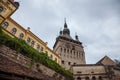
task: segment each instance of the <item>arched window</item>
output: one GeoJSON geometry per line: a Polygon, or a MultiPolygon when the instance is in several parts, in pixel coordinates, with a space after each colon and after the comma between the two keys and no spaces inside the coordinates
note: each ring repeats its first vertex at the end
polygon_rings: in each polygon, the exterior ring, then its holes
{"type": "Polygon", "coordinates": [[[34,47],[35,42],[33,40],[31,43],[32,48],[33,47],[34,47]]]}
{"type": "Polygon", "coordinates": [[[17,31],[16,27],[15,29],[14,27],[11,31],[12,34],[15,34],[17,31]]]}
{"type": "Polygon", "coordinates": [[[55,58],[55,62],[57,62],[57,58],[55,58]]]}
{"type": "Polygon", "coordinates": [[[2,26],[5,30],[9,25],[9,23],[8,22],[4,22],[2,25],[2,26]]]}
{"type": "Polygon", "coordinates": [[[85,80],[90,80],[89,77],[85,77],[85,80]]]}
{"type": "Polygon", "coordinates": [[[75,52],[74,50],[74,59],[76,57],[75,52]]]}
{"type": "Polygon", "coordinates": [[[79,77],[77,77],[77,80],[81,80],[81,78],[79,77]]]}
{"type": "Polygon", "coordinates": [[[39,50],[40,49],[40,45],[37,45],[37,48],[35,49],[39,50]]]}
{"type": "Polygon", "coordinates": [[[20,39],[23,39],[24,35],[23,33],[20,33],[19,36],[20,39]]]}
{"type": "Polygon", "coordinates": [[[77,58],[79,58],[79,54],[77,50],[77,58]]]}
{"type": "Polygon", "coordinates": [[[52,53],[50,56],[51,60],[53,57],[52,53]]]}
{"type": "Polygon", "coordinates": [[[63,64],[65,64],[65,61],[63,60],[60,62],[63,64]]]}
{"type": "Polygon", "coordinates": [[[66,53],[66,49],[64,49],[64,53],[66,53]]]}
{"type": "Polygon", "coordinates": [[[67,53],[69,53],[69,49],[67,49],[67,53]]]}
{"type": "Polygon", "coordinates": [[[99,76],[99,80],[103,80],[101,76],[99,76]]]}
{"type": "Polygon", "coordinates": [[[68,62],[68,65],[71,65],[71,62],[68,62]]]}
{"type": "Polygon", "coordinates": [[[81,53],[79,51],[79,58],[81,58],[81,53]]]}
{"type": "Polygon", "coordinates": [[[31,40],[28,36],[27,41],[28,45],[31,41],[31,40]]]}
{"type": "Polygon", "coordinates": [[[60,48],[60,53],[62,53],[62,48],[60,48]]]}
{"type": "Polygon", "coordinates": [[[0,13],[3,11],[3,7],[1,5],[0,8],[0,13]]]}
{"type": "Polygon", "coordinates": [[[40,52],[43,52],[43,47],[41,47],[40,50],[40,52]]]}
{"type": "Polygon", "coordinates": [[[93,75],[92,80],[96,80],[96,77],[94,76],[93,75]]]}
{"type": "Polygon", "coordinates": [[[72,55],[72,50],[70,52],[72,55]]]}
{"type": "Polygon", "coordinates": [[[48,55],[48,51],[45,51],[46,55],[48,55]]]}

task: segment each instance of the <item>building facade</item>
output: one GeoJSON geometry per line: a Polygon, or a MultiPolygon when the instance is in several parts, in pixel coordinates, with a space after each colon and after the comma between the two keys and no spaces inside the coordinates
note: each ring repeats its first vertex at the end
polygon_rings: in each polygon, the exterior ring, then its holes
{"type": "Polygon", "coordinates": [[[72,66],[72,70],[71,70],[73,73],[74,79],[77,80],[109,80],[107,76],[105,67],[102,65],[101,65],[87,64],[85,65],[74,65],[72,66]]]}
{"type": "Polygon", "coordinates": [[[108,57],[106,56],[103,58],[95,64],[87,64],[83,65],[83,64],[76,65],[72,65],[70,69],[70,70],[73,74],[74,79],[77,80],[120,80],[120,68],[117,67],[115,62],[108,57]]]}
{"type": "Polygon", "coordinates": [[[85,60],[85,55],[84,50],[82,44],[79,40],[77,34],[75,37],[75,41],[70,35],[70,30],[69,30],[66,22],[65,20],[64,27],[63,31],[60,31],[60,33],[58,37],[57,36],[56,41],[53,48],[54,52],[59,53],[59,54],[61,58],[61,66],[68,70],[69,69],[71,65],[76,64],[85,64],[86,63],[85,60]]]}
{"type": "Polygon", "coordinates": [[[14,0],[0,0],[0,23],[2,27],[4,32],[10,36],[14,38],[19,38],[25,40],[28,45],[29,45],[40,52],[46,53],[51,59],[55,61],[59,64],[61,64],[61,60],[59,55],[52,50],[47,46],[47,42],[42,41],[41,39],[37,37],[34,33],[31,32],[29,27],[26,29],[25,29],[19,24],[11,18],[10,17],[18,8],[19,7],[19,3],[18,2],[14,2],[14,0]]]}
{"type": "Polygon", "coordinates": [[[99,61],[95,64],[86,64],[85,57],[85,53],[82,44],[79,40],[78,36],[76,35],[75,34],[75,39],[72,38],[70,34],[70,30],[69,30],[66,22],[65,20],[64,28],[61,32],[60,30],[59,36],[56,39],[56,41],[53,47],[53,50],[52,50],[48,47],[46,42],[43,41],[39,38],[33,33],[31,32],[29,27],[26,29],[25,29],[19,24],[11,18],[10,17],[19,7],[19,3],[14,1],[15,0],[0,0],[0,24],[2,27],[2,29],[5,33],[14,38],[19,38],[25,40],[28,45],[29,45],[40,52],[43,52],[47,54],[51,59],[55,61],[59,64],[66,69],[71,71],[73,74],[73,78],[74,76],[75,80],[120,80],[120,68],[116,67],[116,65],[110,58],[106,57],[105,57],[99,61]]]}
{"type": "Polygon", "coordinates": [[[0,0],[0,24],[14,13],[19,7],[19,3],[14,1],[15,0],[0,0]]]}

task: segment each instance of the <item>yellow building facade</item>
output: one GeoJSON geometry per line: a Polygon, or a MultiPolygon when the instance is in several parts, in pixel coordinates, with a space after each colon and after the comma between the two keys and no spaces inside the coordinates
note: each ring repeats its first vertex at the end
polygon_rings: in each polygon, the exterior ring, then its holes
{"type": "Polygon", "coordinates": [[[61,64],[61,60],[60,56],[48,47],[46,42],[43,41],[39,38],[33,33],[31,32],[29,27],[26,29],[25,29],[19,24],[11,18],[10,17],[18,8],[19,7],[19,3],[18,2],[14,2],[14,0],[0,0],[0,23],[3,28],[3,31],[7,34],[14,38],[19,38],[25,40],[26,42],[27,43],[35,49],[39,51],[40,52],[46,53],[51,59],[55,61],[59,64],[61,64]]]}

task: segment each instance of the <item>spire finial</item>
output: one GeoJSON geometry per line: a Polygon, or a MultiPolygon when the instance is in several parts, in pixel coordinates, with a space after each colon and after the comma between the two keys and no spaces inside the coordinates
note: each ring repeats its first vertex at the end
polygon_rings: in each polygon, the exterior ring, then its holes
{"type": "Polygon", "coordinates": [[[76,31],[75,33],[75,39],[79,41],[79,39],[76,31]]]}
{"type": "Polygon", "coordinates": [[[64,28],[67,28],[66,18],[64,18],[64,28]]]}
{"type": "Polygon", "coordinates": [[[66,18],[64,18],[64,22],[66,23],[66,18]]]}

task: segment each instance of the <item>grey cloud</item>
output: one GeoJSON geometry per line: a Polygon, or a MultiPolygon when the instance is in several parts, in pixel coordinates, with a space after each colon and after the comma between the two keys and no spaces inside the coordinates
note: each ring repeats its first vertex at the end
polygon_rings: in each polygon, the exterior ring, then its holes
{"type": "Polygon", "coordinates": [[[26,28],[27,27],[31,27],[31,31],[34,33],[39,37],[46,42],[48,42],[48,46],[52,47],[55,41],[55,39],[59,33],[61,27],[63,30],[64,18],[65,17],[66,17],[68,26],[71,32],[73,39],[76,31],[79,36],[80,40],[83,43],[86,55],[87,63],[94,63],[101,58],[106,55],[107,55],[114,59],[117,58],[117,60],[119,55],[120,49],[120,42],[119,44],[120,39],[119,35],[120,29],[120,0],[68,0],[42,0],[31,0],[29,1],[25,0],[20,2],[21,5],[19,9],[17,11],[12,17],[19,23],[26,28]]]}

